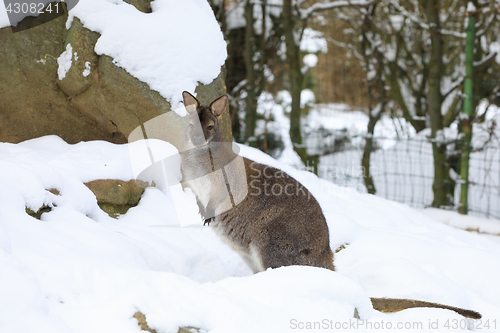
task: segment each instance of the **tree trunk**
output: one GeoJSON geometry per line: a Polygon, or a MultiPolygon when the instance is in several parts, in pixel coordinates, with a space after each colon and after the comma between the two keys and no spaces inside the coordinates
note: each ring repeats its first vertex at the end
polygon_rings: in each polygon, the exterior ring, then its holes
{"type": "Polygon", "coordinates": [[[259,93],[265,90],[266,86],[266,78],[264,73],[264,69],[266,64],[266,48],[267,38],[266,34],[267,28],[267,24],[266,20],[267,14],[267,0],[262,0],[261,5],[262,17],[262,21],[261,28],[262,32],[259,49],[260,49],[259,73],[260,77],[259,93]]]}
{"type": "Polygon", "coordinates": [[[431,38],[431,52],[429,62],[429,71],[427,95],[428,113],[430,121],[432,146],[434,162],[434,174],[433,189],[434,197],[432,207],[440,207],[447,204],[446,186],[446,182],[448,170],[446,162],[446,146],[445,142],[440,141],[443,128],[443,117],[441,113],[442,98],[441,91],[441,83],[443,72],[443,41],[441,31],[441,25],[439,15],[439,9],[438,0],[424,0],[420,2],[423,4],[429,25],[429,31],[431,38]]]}
{"type": "Polygon", "coordinates": [[[466,75],[464,83],[464,90],[465,98],[463,104],[463,111],[465,115],[462,120],[462,133],[464,133],[462,149],[461,164],[460,177],[461,175],[461,187],[460,196],[459,213],[464,214],[468,214],[468,197],[469,175],[469,157],[471,145],[472,131],[472,126],[471,121],[473,116],[473,112],[475,108],[474,87],[474,73],[473,73],[475,33],[475,13],[468,13],[469,23],[467,30],[466,47],[466,75]]]}
{"type": "Polygon", "coordinates": [[[288,76],[292,101],[291,107],[290,124],[290,137],[295,150],[305,164],[308,165],[307,153],[305,148],[302,144],[301,128],[300,124],[301,116],[301,109],[300,104],[303,76],[301,71],[300,56],[300,51],[298,43],[295,39],[295,28],[292,4],[292,0],[283,0],[283,27],[285,39],[288,70],[288,76]]]}
{"type": "Polygon", "coordinates": [[[365,186],[366,186],[368,193],[372,194],[376,194],[376,189],[371,172],[370,160],[373,147],[374,140],[373,138],[375,125],[380,119],[383,112],[386,106],[387,101],[385,91],[385,85],[382,76],[383,56],[378,51],[377,58],[378,62],[377,75],[377,85],[379,90],[379,103],[375,108],[375,112],[372,107],[374,98],[372,82],[369,85],[369,122],[367,126],[367,135],[365,139],[365,144],[363,152],[361,164],[363,172],[365,186]]]}
{"type": "Polygon", "coordinates": [[[377,5],[375,5],[366,11],[370,14],[364,16],[364,23],[362,27],[361,51],[366,69],[370,68],[370,56],[374,56],[376,69],[376,76],[368,81],[369,118],[369,122],[367,128],[367,134],[361,162],[364,182],[369,194],[376,194],[376,189],[371,172],[371,167],[370,163],[374,140],[373,138],[375,126],[381,116],[387,102],[385,90],[384,73],[384,58],[379,50],[372,52],[372,45],[368,36],[372,28],[372,18],[375,13],[377,5]],[[378,90],[378,103],[374,110],[373,105],[376,101],[375,90],[378,90]],[[369,55],[366,50],[370,51],[369,55]]]}
{"type": "MultiPolygon", "coordinates": [[[[368,193],[372,194],[376,194],[376,188],[371,174],[371,170],[370,161],[371,153],[373,150],[373,135],[375,126],[377,122],[380,118],[380,115],[376,116],[369,115],[370,117],[367,129],[367,135],[365,139],[365,144],[363,152],[361,164],[363,172],[365,186],[366,186],[368,193]]],[[[381,113],[382,111],[378,112],[381,113]]]]}
{"type": "Polygon", "coordinates": [[[253,4],[248,0],[247,0],[245,6],[246,31],[245,32],[245,47],[244,56],[247,75],[247,81],[246,90],[247,94],[246,101],[246,112],[245,121],[246,125],[245,136],[245,140],[250,146],[257,147],[257,142],[255,136],[257,99],[256,96],[256,76],[253,57],[255,48],[254,32],[253,27],[253,4]]]}

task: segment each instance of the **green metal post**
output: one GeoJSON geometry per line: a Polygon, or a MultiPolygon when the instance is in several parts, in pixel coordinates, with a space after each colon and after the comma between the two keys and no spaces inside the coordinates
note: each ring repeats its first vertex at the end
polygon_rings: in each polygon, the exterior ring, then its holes
{"type": "Polygon", "coordinates": [[[464,83],[464,90],[465,98],[463,104],[463,114],[461,118],[462,122],[463,141],[462,150],[460,175],[461,177],[461,185],[459,211],[460,214],[468,214],[468,198],[469,176],[469,157],[471,148],[472,126],[471,122],[474,109],[474,86],[473,67],[474,55],[475,33],[475,10],[468,8],[467,17],[468,15],[468,24],[466,38],[466,58],[465,63],[466,75],[464,83]]]}

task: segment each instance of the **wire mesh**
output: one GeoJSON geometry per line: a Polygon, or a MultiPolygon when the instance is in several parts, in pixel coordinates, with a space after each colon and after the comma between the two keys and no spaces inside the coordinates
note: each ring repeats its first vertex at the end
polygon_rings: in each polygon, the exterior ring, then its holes
{"type": "MultiPolygon", "coordinates": [[[[409,138],[405,139],[383,138],[376,138],[377,147],[386,147],[372,151],[370,161],[370,173],[375,184],[376,191],[375,195],[391,200],[410,205],[415,208],[422,208],[431,206],[433,199],[434,166],[432,147],[431,143],[425,138],[409,138]]],[[[487,145],[480,151],[474,151],[470,152],[469,173],[469,196],[468,200],[469,214],[482,217],[500,219],[500,147],[493,145],[487,145]]],[[[364,175],[361,163],[363,152],[363,145],[347,146],[343,150],[321,156],[319,166],[319,176],[341,186],[351,187],[363,192],[367,192],[364,182],[364,175]]],[[[441,207],[452,210],[458,210],[460,190],[459,168],[450,164],[460,159],[451,152],[447,159],[449,166],[449,179],[444,181],[449,190],[449,206],[441,207]]]]}

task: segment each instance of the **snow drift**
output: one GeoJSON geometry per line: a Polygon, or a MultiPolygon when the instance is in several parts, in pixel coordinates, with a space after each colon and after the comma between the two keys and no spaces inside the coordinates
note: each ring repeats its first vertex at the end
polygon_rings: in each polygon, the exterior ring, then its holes
{"type": "Polygon", "coordinates": [[[497,285],[500,278],[500,245],[486,238],[441,224],[406,206],[337,186],[306,172],[295,170],[252,148],[241,146],[242,155],[286,170],[311,190],[322,207],[330,229],[332,248],[346,247],[336,254],[337,273],[310,267],[284,267],[253,275],[236,253],[218,239],[209,227],[203,227],[193,195],[189,190],[172,189],[175,204],[158,189],[147,188],[138,206],[114,220],[100,210],[93,195],[82,182],[105,178],[128,180],[134,178],[126,145],[116,145],[104,142],[89,142],[69,145],[56,137],[50,136],[15,144],[0,143],[0,324],[0,332],[140,332],[133,313],[140,311],[145,314],[149,325],[159,332],[176,332],[180,326],[195,326],[210,332],[285,332],[316,325],[325,330],[352,323],[355,307],[363,320],[355,323],[360,331],[383,327],[406,328],[416,324],[419,331],[435,331],[431,323],[438,322],[440,329],[463,329],[465,324],[484,330],[486,321],[493,332],[500,324],[500,290],[497,285]],[[438,302],[479,311],[483,316],[483,321],[470,322],[450,311],[435,309],[414,309],[392,314],[381,314],[371,308],[369,296],[410,298],[438,302]],[[26,214],[25,207],[35,210],[43,204],[54,207],[38,220],[26,214]],[[180,219],[189,221],[189,227],[180,227],[173,218],[172,205],[180,219]],[[52,188],[59,189],[60,196],[47,192],[52,188]]]}

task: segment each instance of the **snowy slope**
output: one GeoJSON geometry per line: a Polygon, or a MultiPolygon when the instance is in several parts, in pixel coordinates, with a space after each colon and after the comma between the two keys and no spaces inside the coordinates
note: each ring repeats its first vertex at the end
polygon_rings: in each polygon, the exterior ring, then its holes
{"type": "MultiPolygon", "coordinates": [[[[330,228],[332,248],[346,245],[336,256],[337,272],[308,267],[285,267],[253,275],[238,256],[217,238],[210,228],[201,226],[193,194],[178,188],[171,191],[183,206],[176,209],[179,219],[191,219],[195,226],[181,228],[175,224],[172,211],[165,208],[173,205],[162,192],[154,188],[147,189],[138,205],[115,221],[100,210],[93,195],[82,183],[93,179],[106,178],[131,179],[133,174],[126,145],[115,145],[104,142],[91,142],[68,145],[56,137],[49,136],[17,144],[0,143],[0,311],[0,332],[104,332],[141,332],[133,315],[138,309],[144,313],[150,326],[161,332],[176,332],[179,326],[196,326],[211,332],[289,332],[315,322],[334,327],[355,322],[359,331],[364,331],[368,325],[411,325],[421,323],[415,331],[437,331],[429,328],[430,320],[444,330],[447,325],[468,323],[455,313],[437,309],[415,309],[393,314],[381,314],[371,308],[368,296],[405,297],[439,302],[480,311],[492,331],[500,329],[500,245],[479,235],[455,229],[435,221],[408,207],[336,186],[304,171],[288,170],[311,190],[322,206],[330,228]],[[37,220],[25,214],[25,206],[35,209],[43,204],[54,205],[54,209],[37,220]],[[369,321],[352,321],[354,307],[358,308],[361,318],[369,321]],[[57,188],[62,195],[55,196],[44,189],[57,188]]],[[[285,165],[252,148],[241,146],[242,155],[286,169],[285,165]]]]}
{"type": "Polygon", "coordinates": [[[470,230],[482,233],[493,235],[500,236],[500,220],[496,219],[487,219],[476,217],[463,215],[456,212],[430,207],[420,210],[423,214],[448,225],[458,228],[466,230],[470,230]]]}

